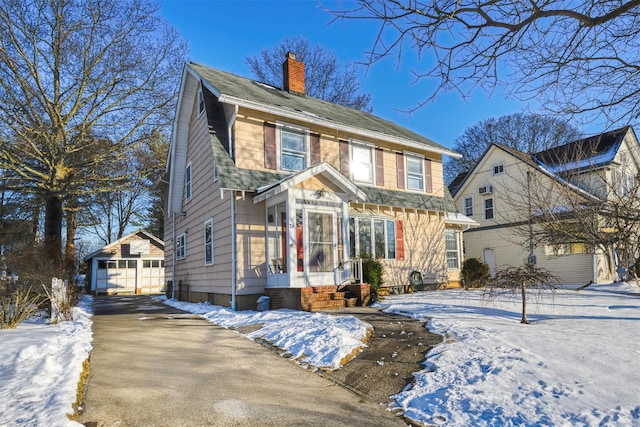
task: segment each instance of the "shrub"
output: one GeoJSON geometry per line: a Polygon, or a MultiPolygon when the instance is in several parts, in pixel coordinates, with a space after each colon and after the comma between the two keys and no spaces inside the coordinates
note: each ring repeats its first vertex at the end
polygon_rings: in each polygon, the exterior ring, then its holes
{"type": "Polygon", "coordinates": [[[465,289],[483,287],[486,285],[490,277],[489,266],[481,261],[477,258],[471,258],[464,261],[461,272],[462,276],[463,285],[465,289]]]}
{"type": "Polygon", "coordinates": [[[379,301],[381,297],[377,294],[379,289],[383,283],[384,267],[382,263],[379,259],[374,259],[367,255],[362,257],[362,272],[363,282],[370,284],[372,302],[379,301]]]}
{"type": "Polygon", "coordinates": [[[21,281],[12,281],[2,280],[0,283],[0,329],[14,328],[18,324],[39,311],[40,307],[47,299],[46,295],[33,289],[31,285],[21,281]]]}

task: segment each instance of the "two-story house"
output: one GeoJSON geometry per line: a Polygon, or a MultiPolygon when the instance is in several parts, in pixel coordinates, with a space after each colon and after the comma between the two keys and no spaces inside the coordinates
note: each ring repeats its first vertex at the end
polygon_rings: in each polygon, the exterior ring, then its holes
{"type": "Polygon", "coordinates": [[[290,52],[283,64],[284,78],[283,89],[190,62],[184,68],[167,167],[168,197],[165,238],[168,243],[165,258],[167,280],[172,282],[179,297],[193,301],[207,301],[236,309],[254,309],[259,296],[270,295],[272,308],[284,307],[313,309],[304,295],[316,289],[334,289],[350,282],[358,265],[353,260],[364,254],[384,261],[386,285],[407,285],[410,272],[417,269],[444,286],[459,284],[461,231],[470,221],[455,212],[455,205],[443,181],[442,156],[458,154],[400,126],[364,112],[305,96],[304,67],[290,52]]]}
{"type": "Polygon", "coordinates": [[[461,213],[477,221],[479,226],[464,232],[465,258],[479,258],[488,264],[492,273],[501,268],[533,262],[539,267],[547,269],[565,284],[604,283],[616,280],[616,267],[620,265],[614,245],[594,244],[599,240],[605,242],[615,229],[611,224],[612,218],[603,208],[611,197],[624,198],[627,191],[634,186],[640,163],[640,147],[632,127],[628,127],[574,141],[564,145],[533,154],[527,154],[497,143],[490,145],[471,171],[456,178],[449,188],[461,213]],[[575,230],[579,227],[584,231],[584,241],[575,230]],[[574,228],[570,236],[565,231],[565,226],[574,228]],[[550,242],[548,238],[554,235],[558,236],[555,242],[550,242]],[[537,227],[545,227],[541,238],[537,227]]]}

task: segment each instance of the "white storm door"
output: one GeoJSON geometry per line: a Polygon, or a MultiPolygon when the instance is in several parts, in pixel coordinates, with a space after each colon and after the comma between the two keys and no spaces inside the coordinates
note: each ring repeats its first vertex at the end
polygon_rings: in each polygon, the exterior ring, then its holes
{"type": "Polygon", "coordinates": [[[336,215],[334,212],[326,212],[314,210],[307,210],[306,213],[307,244],[305,246],[305,269],[309,282],[313,285],[328,285],[334,283],[334,271],[337,266],[336,215]]]}

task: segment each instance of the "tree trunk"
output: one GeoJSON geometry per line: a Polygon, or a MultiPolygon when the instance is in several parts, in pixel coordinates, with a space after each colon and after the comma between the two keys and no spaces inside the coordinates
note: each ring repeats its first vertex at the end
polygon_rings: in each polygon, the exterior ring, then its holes
{"type": "Polygon", "coordinates": [[[66,214],[66,234],[65,257],[65,273],[68,278],[69,287],[75,286],[76,282],[76,269],[75,236],[77,228],[76,216],[76,212],[72,210],[68,210],[66,214]]]}
{"type": "Polygon", "coordinates": [[[527,324],[529,323],[526,316],[526,288],[525,283],[523,280],[521,283],[521,288],[522,308],[522,314],[521,323],[523,324],[527,324]]]}
{"type": "Polygon", "coordinates": [[[62,221],[63,217],[62,200],[58,194],[48,194],[45,198],[45,213],[44,236],[45,255],[55,268],[62,268],[62,242],[61,238],[62,232],[62,221]]]}

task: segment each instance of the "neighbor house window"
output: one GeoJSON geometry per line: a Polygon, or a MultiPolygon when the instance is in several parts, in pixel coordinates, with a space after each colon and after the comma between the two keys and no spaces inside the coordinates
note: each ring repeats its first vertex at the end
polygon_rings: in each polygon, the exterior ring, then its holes
{"type": "Polygon", "coordinates": [[[282,170],[297,171],[301,171],[305,169],[307,164],[307,139],[305,131],[284,127],[280,131],[280,166],[282,170]]]}
{"type": "Polygon", "coordinates": [[[374,184],[374,147],[366,144],[354,143],[352,146],[352,154],[351,169],[353,180],[359,182],[369,183],[374,184]]]}
{"type": "Polygon", "coordinates": [[[186,236],[184,233],[179,235],[176,238],[175,248],[176,254],[176,259],[182,259],[186,258],[186,236]]]}
{"type": "Polygon", "coordinates": [[[197,96],[198,108],[198,114],[201,115],[205,108],[205,103],[202,89],[201,88],[198,92],[197,96]]]}
{"type": "Polygon", "coordinates": [[[374,258],[391,259],[396,259],[396,222],[392,220],[378,218],[356,217],[349,218],[350,252],[350,257],[363,256],[370,256],[374,258]]]}
{"type": "Polygon", "coordinates": [[[458,235],[458,231],[448,230],[445,233],[446,252],[447,266],[448,269],[459,269],[459,258],[458,235]]]}
{"type": "Polygon", "coordinates": [[[186,201],[190,200],[192,196],[192,167],[191,163],[189,163],[186,168],[185,173],[185,193],[186,201]]]}
{"type": "Polygon", "coordinates": [[[204,249],[205,265],[211,265],[214,263],[213,240],[213,223],[212,218],[204,223],[204,249]]]}
{"type": "Polygon", "coordinates": [[[418,156],[407,154],[405,155],[406,161],[407,189],[411,190],[424,191],[424,159],[418,156]]]}
{"type": "Polygon", "coordinates": [[[484,219],[486,220],[493,219],[494,217],[494,199],[492,198],[486,198],[488,199],[484,199],[483,204],[484,202],[484,219]]]}
{"type": "Polygon", "coordinates": [[[468,196],[463,199],[463,211],[465,216],[469,216],[469,217],[473,216],[473,198],[472,196],[468,196]]]}
{"type": "Polygon", "coordinates": [[[492,175],[497,176],[495,175],[500,175],[504,173],[505,167],[504,163],[500,163],[492,166],[492,175]]]}

